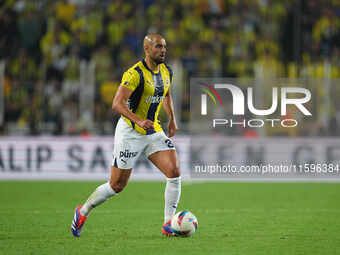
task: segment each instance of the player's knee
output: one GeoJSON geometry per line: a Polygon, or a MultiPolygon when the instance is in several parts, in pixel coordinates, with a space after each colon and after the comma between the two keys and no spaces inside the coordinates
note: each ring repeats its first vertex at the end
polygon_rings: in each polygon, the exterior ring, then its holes
{"type": "Polygon", "coordinates": [[[126,182],[114,182],[110,181],[110,185],[113,190],[117,193],[121,192],[125,187],[126,186],[126,182]]]}
{"type": "Polygon", "coordinates": [[[175,178],[180,176],[181,174],[180,175],[180,170],[178,166],[174,166],[168,171],[167,176],[169,178],[175,178]]]}

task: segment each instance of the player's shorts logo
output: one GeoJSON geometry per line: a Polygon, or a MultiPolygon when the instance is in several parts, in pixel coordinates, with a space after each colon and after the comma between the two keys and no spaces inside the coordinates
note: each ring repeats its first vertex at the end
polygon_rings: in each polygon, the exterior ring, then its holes
{"type": "Polygon", "coordinates": [[[128,150],[123,150],[125,151],[120,151],[119,156],[121,158],[132,158],[137,156],[138,152],[131,152],[128,150]]]}

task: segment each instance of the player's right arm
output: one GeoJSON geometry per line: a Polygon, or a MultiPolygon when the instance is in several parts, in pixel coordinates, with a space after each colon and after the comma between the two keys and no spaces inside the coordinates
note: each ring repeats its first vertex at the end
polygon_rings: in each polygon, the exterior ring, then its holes
{"type": "Polygon", "coordinates": [[[135,75],[132,71],[124,73],[122,80],[122,82],[118,89],[116,94],[113,100],[112,107],[113,110],[119,113],[130,120],[134,122],[139,126],[144,129],[148,129],[153,128],[153,122],[150,120],[144,120],[140,118],[130,110],[126,104],[131,95],[138,85],[139,81],[139,77],[135,75]]]}

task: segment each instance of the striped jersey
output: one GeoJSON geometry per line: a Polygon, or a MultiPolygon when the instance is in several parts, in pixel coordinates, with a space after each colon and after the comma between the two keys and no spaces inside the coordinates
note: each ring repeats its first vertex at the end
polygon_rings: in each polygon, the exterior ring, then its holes
{"type": "Polygon", "coordinates": [[[170,67],[163,63],[159,65],[159,72],[153,72],[147,65],[144,59],[143,59],[126,71],[123,75],[122,80],[120,85],[125,87],[133,91],[127,102],[129,109],[139,117],[142,119],[148,119],[154,122],[154,129],[145,130],[129,119],[123,116],[122,117],[128,124],[138,132],[142,134],[147,135],[162,131],[162,128],[159,122],[158,117],[164,98],[170,88],[173,77],[173,73],[170,67]]]}

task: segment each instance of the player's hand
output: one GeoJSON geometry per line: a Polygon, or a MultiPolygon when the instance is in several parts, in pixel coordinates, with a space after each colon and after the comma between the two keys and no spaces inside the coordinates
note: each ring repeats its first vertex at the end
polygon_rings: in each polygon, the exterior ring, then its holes
{"type": "Polygon", "coordinates": [[[178,128],[175,120],[170,120],[168,127],[168,137],[171,137],[175,135],[178,130],[178,128]]]}
{"type": "Polygon", "coordinates": [[[147,119],[148,120],[141,120],[137,122],[137,125],[146,130],[149,129],[153,129],[154,127],[153,123],[152,121],[147,119]]]}

